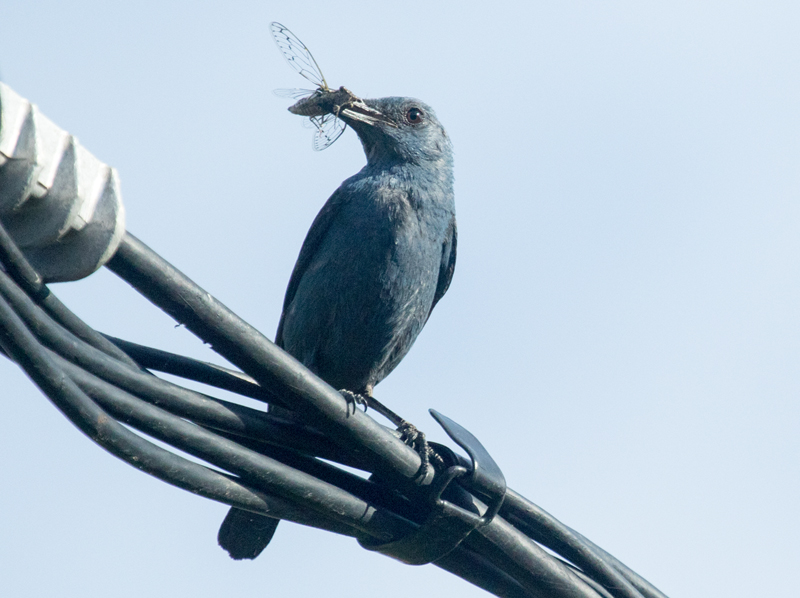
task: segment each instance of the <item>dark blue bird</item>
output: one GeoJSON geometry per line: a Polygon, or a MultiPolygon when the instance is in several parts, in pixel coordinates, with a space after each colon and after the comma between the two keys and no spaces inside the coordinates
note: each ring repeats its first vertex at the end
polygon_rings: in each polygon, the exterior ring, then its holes
{"type": "MultiPolygon", "coordinates": [[[[360,172],[344,181],[323,206],[310,228],[289,281],[275,342],[336,388],[361,397],[400,426],[406,423],[372,399],[373,387],[386,377],[406,355],[438,302],[448,289],[455,266],[457,237],[453,188],[453,160],[450,140],[430,107],[415,99],[394,97],[374,100],[356,100],[331,109],[359,134],[368,162],[360,172]]],[[[219,542],[235,558],[255,558],[270,540],[278,521],[232,508],[220,529],[219,542]]]]}

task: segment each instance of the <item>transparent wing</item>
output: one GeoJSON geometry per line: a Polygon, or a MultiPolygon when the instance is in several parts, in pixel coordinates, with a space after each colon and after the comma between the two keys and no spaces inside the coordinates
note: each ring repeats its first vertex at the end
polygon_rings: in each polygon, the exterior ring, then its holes
{"type": "Polygon", "coordinates": [[[278,47],[289,64],[294,69],[302,76],[323,90],[328,90],[328,86],[320,69],[307,47],[289,29],[277,22],[271,22],[270,29],[273,37],[278,47]]]}
{"type": "Polygon", "coordinates": [[[274,89],[273,92],[274,94],[280,97],[284,97],[297,100],[304,97],[309,97],[316,92],[312,90],[296,88],[292,89],[286,88],[274,89]]]}
{"type": "Polygon", "coordinates": [[[342,134],[346,127],[344,121],[331,114],[327,114],[317,117],[312,117],[309,119],[312,124],[316,126],[317,131],[314,136],[312,145],[314,150],[321,151],[333,144],[342,134]]]}

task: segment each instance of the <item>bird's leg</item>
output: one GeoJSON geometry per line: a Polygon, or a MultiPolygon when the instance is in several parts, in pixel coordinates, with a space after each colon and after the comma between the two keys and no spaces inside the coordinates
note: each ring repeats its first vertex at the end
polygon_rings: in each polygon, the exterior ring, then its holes
{"type": "Polygon", "coordinates": [[[442,459],[428,444],[424,433],[411,423],[405,420],[372,396],[369,392],[364,395],[353,393],[349,391],[340,391],[346,398],[352,395],[354,401],[362,405],[368,406],[390,420],[401,434],[401,440],[416,451],[421,456],[421,469],[424,470],[431,461],[439,465],[444,465],[442,459]]]}

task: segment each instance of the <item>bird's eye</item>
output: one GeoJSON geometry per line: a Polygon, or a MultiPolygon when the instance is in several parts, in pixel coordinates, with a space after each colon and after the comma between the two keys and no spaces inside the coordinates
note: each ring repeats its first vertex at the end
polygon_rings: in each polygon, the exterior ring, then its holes
{"type": "Polygon", "coordinates": [[[420,124],[423,120],[423,112],[418,108],[414,107],[409,109],[406,114],[406,119],[409,123],[414,124],[420,124]]]}

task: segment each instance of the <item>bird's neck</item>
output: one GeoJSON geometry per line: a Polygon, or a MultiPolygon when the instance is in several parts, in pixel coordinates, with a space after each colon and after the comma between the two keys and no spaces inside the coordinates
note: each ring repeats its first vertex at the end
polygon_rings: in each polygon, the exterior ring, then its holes
{"type": "Polygon", "coordinates": [[[435,188],[440,191],[452,193],[453,183],[453,174],[452,161],[447,159],[421,161],[419,162],[405,161],[401,162],[385,160],[368,161],[362,172],[371,176],[392,179],[402,186],[412,188],[426,187],[431,189],[435,188]]]}

